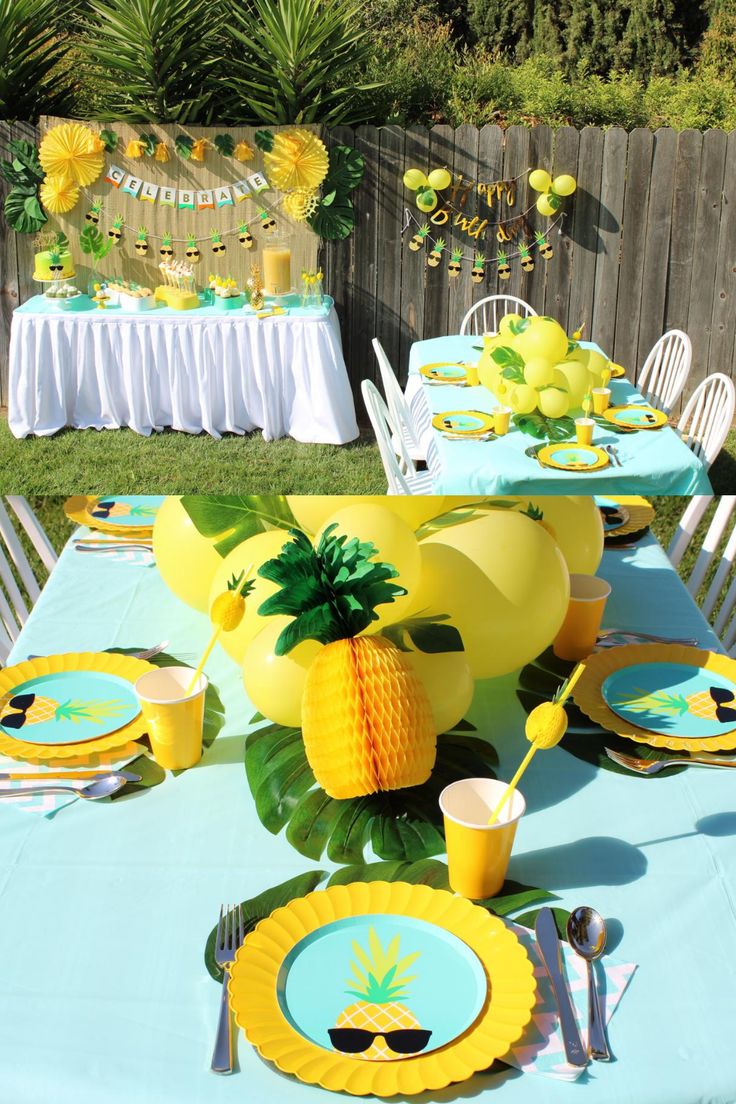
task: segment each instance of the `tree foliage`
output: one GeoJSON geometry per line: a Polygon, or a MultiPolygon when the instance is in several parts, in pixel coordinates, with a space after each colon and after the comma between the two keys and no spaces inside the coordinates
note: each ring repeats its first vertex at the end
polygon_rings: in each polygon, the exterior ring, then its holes
{"type": "Polygon", "coordinates": [[[72,80],[64,61],[68,43],[60,31],[71,8],[67,0],[0,0],[0,119],[34,121],[42,113],[64,113],[70,109],[72,101],[72,80]]]}

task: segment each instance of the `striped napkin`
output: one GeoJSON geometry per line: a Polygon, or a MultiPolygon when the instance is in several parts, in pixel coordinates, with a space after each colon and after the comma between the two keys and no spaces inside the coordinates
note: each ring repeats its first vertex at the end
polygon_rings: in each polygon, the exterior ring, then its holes
{"type": "MultiPolygon", "coordinates": [[[[124,747],[101,753],[91,753],[75,759],[73,768],[69,766],[67,760],[63,765],[30,763],[0,755],[0,773],[74,773],[78,771],[98,768],[102,771],[122,769],[145,751],[142,745],[128,742],[124,747]]],[[[10,805],[21,811],[47,816],[80,799],[72,794],[48,794],[24,796],[24,791],[45,783],[36,780],[17,781],[1,780],[0,787],[17,791],[17,797],[2,797],[2,804],[10,805]]],[[[70,785],[80,790],[87,783],[83,780],[48,779],[48,785],[70,785]]]]}

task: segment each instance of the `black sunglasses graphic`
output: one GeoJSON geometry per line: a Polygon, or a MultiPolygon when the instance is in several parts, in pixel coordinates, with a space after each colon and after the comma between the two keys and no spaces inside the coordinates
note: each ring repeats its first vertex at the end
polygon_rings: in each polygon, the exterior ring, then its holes
{"type": "Polygon", "coordinates": [[[364,1029],[350,1028],[333,1028],[328,1030],[333,1047],[342,1053],[351,1054],[361,1053],[369,1048],[376,1038],[383,1038],[389,1049],[394,1053],[407,1055],[416,1053],[427,1047],[432,1031],[420,1029],[403,1029],[376,1032],[364,1029]]]}

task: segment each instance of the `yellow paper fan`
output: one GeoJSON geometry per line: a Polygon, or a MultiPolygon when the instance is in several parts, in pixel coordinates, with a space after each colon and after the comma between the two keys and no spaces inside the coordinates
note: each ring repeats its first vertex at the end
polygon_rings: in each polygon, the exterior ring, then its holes
{"type": "Polygon", "coordinates": [[[41,202],[48,212],[54,214],[61,214],[69,211],[77,204],[80,194],[79,187],[67,178],[62,176],[48,176],[41,185],[40,196],[41,202]]]}
{"type": "Polygon", "coordinates": [[[270,183],[281,191],[290,191],[297,189],[314,190],[321,184],[327,174],[329,162],[328,153],[324,144],[318,136],[308,131],[299,129],[275,134],[272,150],[264,155],[264,165],[270,183]]]}
{"type": "Polygon", "coordinates": [[[39,152],[40,162],[47,176],[68,178],[71,182],[84,186],[92,184],[101,173],[104,161],[103,153],[96,147],[95,136],[89,128],[79,123],[65,123],[52,128],[42,139],[39,152]]]}
{"type": "Polygon", "coordinates": [[[318,206],[318,199],[315,191],[300,188],[286,194],[281,202],[285,212],[296,221],[304,221],[314,214],[318,206]]]}

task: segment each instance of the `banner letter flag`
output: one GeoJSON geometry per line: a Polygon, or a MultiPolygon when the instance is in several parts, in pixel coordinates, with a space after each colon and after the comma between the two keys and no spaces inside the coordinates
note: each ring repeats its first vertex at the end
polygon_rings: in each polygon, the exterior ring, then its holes
{"type": "Polygon", "coordinates": [[[269,188],[269,184],[266,178],[260,173],[256,172],[247,178],[250,185],[255,192],[258,193],[269,188]]]}
{"type": "Polygon", "coordinates": [[[139,196],[140,200],[154,204],[159,190],[158,186],[150,182],[144,182],[139,196]]]}
{"type": "Polygon", "coordinates": [[[194,210],[195,204],[195,196],[193,191],[187,190],[179,189],[178,196],[178,205],[179,209],[185,209],[194,210]]]}
{"type": "Polygon", "coordinates": [[[209,190],[201,190],[196,193],[197,210],[214,209],[213,193],[209,190]]]}
{"type": "Polygon", "coordinates": [[[111,165],[105,178],[105,182],[112,184],[114,187],[119,188],[126,175],[124,170],[115,165],[111,165]]]}
{"type": "Polygon", "coordinates": [[[233,205],[233,200],[229,186],[224,186],[216,189],[215,194],[215,201],[218,209],[219,208],[233,205]]]}
{"type": "Polygon", "coordinates": [[[123,191],[135,197],[137,196],[143,183],[141,179],[136,177],[131,174],[128,174],[122,187],[123,191]]]}
{"type": "Polygon", "coordinates": [[[244,200],[251,194],[251,190],[246,180],[245,179],[233,182],[232,189],[237,204],[244,200]]]}
{"type": "Polygon", "coordinates": [[[160,206],[176,207],[176,195],[177,191],[175,188],[167,187],[161,187],[159,191],[158,201],[160,206]]]}

